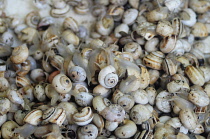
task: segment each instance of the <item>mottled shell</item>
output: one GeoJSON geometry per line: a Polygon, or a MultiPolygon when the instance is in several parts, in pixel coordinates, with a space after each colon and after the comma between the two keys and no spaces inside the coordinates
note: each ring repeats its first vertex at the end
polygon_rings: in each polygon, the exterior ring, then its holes
{"type": "Polygon", "coordinates": [[[204,107],[208,105],[209,105],[210,100],[207,94],[202,90],[191,90],[188,95],[188,98],[191,102],[200,107],[204,107]]]}
{"type": "Polygon", "coordinates": [[[10,57],[11,62],[15,64],[20,64],[24,62],[28,57],[29,55],[29,51],[27,46],[25,45],[27,44],[22,44],[24,45],[21,45],[17,47],[14,48],[12,52],[12,55],[10,57]]]}
{"type": "Polygon", "coordinates": [[[171,36],[173,32],[173,28],[170,22],[165,20],[161,21],[159,21],[157,25],[156,31],[157,33],[158,34],[164,37],[171,36]]]}
{"type": "Polygon", "coordinates": [[[171,112],[171,106],[169,101],[170,93],[169,93],[165,91],[162,91],[157,95],[156,100],[156,105],[159,110],[165,112],[163,113],[167,113],[171,112]]]}
{"type": "Polygon", "coordinates": [[[111,105],[105,108],[101,113],[102,116],[107,120],[114,122],[122,122],[124,119],[125,115],[125,111],[120,105],[116,104],[111,104],[111,105]]]}
{"type": "Polygon", "coordinates": [[[192,34],[196,37],[204,37],[208,36],[208,31],[206,26],[205,25],[205,24],[198,22],[196,23],[195,24],[192,28],[192,34]]]}
{"type": "Polygon", "coordinates": [[[190,130],[194,130],[197,126],[198,123],[197,118],[194,112],[189,109],[184,109],[180,111],[179,116],[180,119],[183,125],[190,130]]]}

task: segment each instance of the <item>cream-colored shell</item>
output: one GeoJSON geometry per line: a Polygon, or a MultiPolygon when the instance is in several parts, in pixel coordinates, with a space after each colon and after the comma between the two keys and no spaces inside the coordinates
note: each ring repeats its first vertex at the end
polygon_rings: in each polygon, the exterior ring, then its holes
{"type": "Polygon", "coordinates": [[[171,112],[171,107],[169,99],[170,95],[170,93],[165,91],[161,91],[156,97],[156,105],[159,110],[165,112],[163,113],[167,113],[171,112]]]}
{"type": "Polygon", "coordinates": [[[14,136],[14,132],[13,132],[15,128],[19,127],[19,126],[16,122],[12,121],[8,121],[4,123],[1,127],[1,132],[2,136],[4,139],[8,139],[14,136]]]}
{"type": "Polygon", "coordinates": [[[137,127],[135,123],[131,120],[127,120],[127,119],[123,121],[123,125],[118,127],[115,131],[115,135],[119,138],[129,138],[133,136],[136,132],[137,131],[137,127]]]}
{"type": "Polygon", "coordinates": [[[192,130],[196,129],[198,123],[197,118],[197,117],[193,111],[189,109],[184,109],[179,112],[179,117],[182,123],[187,129],[192,130]]]}
{"type": "Polygon", "coordinates": [[[142,122],[144,122],[148,120],[152,115],[152,112],[144,105],[138,104],[136,105],[132,108],[130,112],[130,116],[131,120],[132,120],[137,124],[142,124],[142,122]]]}
{"type": "Polygon", "coordinates": [[[22,44],[24,45],[21,45],[17,47],[14,48],[12,52],[12,55],[10,57],[11,62],[15,64],[20,64],[24,62],[28,57],[29,55],[29,51],[27,46],[25,45],[27,44],[22,44]]]}
{"type": "Polygon", "coordinates": [[[43,112],[41,110],[35,109],[33,110],[26,115],[23,121],[32,125],[36,125],[35,126],[39,124],[40,123],[42,119],[41,120],[43,112]]]}
{"type": "Polygon", "coordinates": [[[57,75],[53,78],[52,85],[58,93],[64,93],[64,94],[69,92],[72,88],[72,84],[71,80],[65,75],[63,74],[59,74],[57,75]]]}
{"type": "Polygon", "coordinates": [[[191,102],[200,107],[204,107],[208,105],[209,105],[210,100],[207,94],[202,90],[191,90],[188,95],[188,98],[191,102]]]}
{"type": "Polygon", "coordinates": [[[93,118],[93,113],[91,107],[85,107],[80,111],[82,112],[76,112],[73,116],[73,120],[75,124],[82,126],[89,124],[91,122],[93,118]]]}
{"type": "Polygon", "coordinates": [[[10,110],[11,104],[10,100],[6,98],[2,98],[4,97],[0,98],[0,113],[1,115],[5,114],[10,110]]]}

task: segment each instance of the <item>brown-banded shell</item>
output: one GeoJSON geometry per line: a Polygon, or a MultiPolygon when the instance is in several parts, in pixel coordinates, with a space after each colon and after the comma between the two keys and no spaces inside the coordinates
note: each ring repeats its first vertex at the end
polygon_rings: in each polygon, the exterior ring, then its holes
{"type": "Polygon", "coordinates": [[[82,126],[89,124],[91,122],[93,118],[93,113],[91,107],[85,107],[80,111],[82,112],[76,112],[73,116],[73,120],[75,124],[82,126]]]}
{"type": "Polygon", "coordinates": [[[30,85],[31,83],[29,79],[25,77],[20,76],[16,76],[16,80],[15,80],[17,87],[24,87],[30,85]]]}
{"type": "Polygon", "coordinates": [[[201,72],[203,71],[201,71],[197,68],[193,66],[190,65],[186,67],[185,72],[190,80],[193,84],[203,86],[205,82],[203,73],[201,72]]]}
{"type": "Polygon", "coordinates": [[[176,74],[178,66],[177,67],[177,62],[174,60],[170,58],[165,58],[162,64],[162,66],[163,70],[167,73],[165,74],[172,75],[176,74]]]}
{"type": "Polygon", "coordinates": [[[37,125],[41,122],[42,118],[41,120],[43,112],[41,110],[35,109],[33,110],[26,115],[23,120],[23,121],[28,123],[32,125],[37,125]]]}
{"type": "Polygon", "coordinates": [[[160,70],[162,69],[162,65],[163,59],[165,56],[161,51],[154,51],[156,52],[152,52],[148,55],[143,58],[143,61],[146,66],[151,68],[154,69],[160,70]]]}
{"type": "Polygon", "coordinates": [[[50,108],[43,113],[42,118],[44,123],[48,123],[48,122],[57,124],[57,125],[61,126],[66,118],[66,113],[64,109],[62,108],[54,107],[52,107],[50,108]]]}

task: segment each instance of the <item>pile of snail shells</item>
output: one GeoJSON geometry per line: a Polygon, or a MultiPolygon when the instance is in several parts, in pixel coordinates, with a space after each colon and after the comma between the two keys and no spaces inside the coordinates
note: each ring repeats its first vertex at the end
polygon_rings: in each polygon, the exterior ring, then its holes
{"type": "Polygon", "coordinates": [[[33,0],[34,11],[27,14],[24,21],[20,20],[16,17],[11,18],[4,13],[5,0],[0,0],[0,119],[0,138],[9,139],[39,138],[54,139],[119,139],[123,138],[146,139],[210,139],[210,60],[209,56],[210,52],[210,18],[209,14],[210,1],[206,0],[86,0],[33,0]],[[72,9],[76,14],[84,17],[88,14],[92,14],[96,19],[90,29],[81,24],[69,14],[72,9]],[[50,5],[51,9],[48,17],[41,17],[40,12],[50,5]],[[63,20],[61,25],[55,22],[59,19],[63,20]]]}

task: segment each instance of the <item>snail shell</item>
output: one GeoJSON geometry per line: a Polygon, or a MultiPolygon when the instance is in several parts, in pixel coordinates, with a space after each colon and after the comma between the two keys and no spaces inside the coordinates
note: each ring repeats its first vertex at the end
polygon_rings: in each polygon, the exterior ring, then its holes
{"type": "Polygon", "coordinates": [[[89,124],[87,125],[86,125],[78,129],[77,136],[78,134],[78,139],[96,139],[96,138],[98,134],[98,128],[93,124],[89,124]]]}
{"type": "Polygon", "coordinates": [[[142,122],[144,122],[148,120],[152,115],[152,112],[144,105],[138,104],[136,105],[132,108],[130,112],[130,116],[131,120],[137,124],[142,124],[142,122]]]}
{"type": "Polygon", "coordinates": [[[12,52],[12,55],[10,57],[11,62],[15,64],[20,64],[24,62],[28,57],[29,55],[29,51],[27,46],[25,45],[27,44],[22,44],[24,45],[21,45],[17,47],[14,48],[12,52]]]}
{"type": "Polygon", "coordinates": [[[110,99],[104,98],[101,96],[97,96],[95,97],[94,97],[92,101],[93,107],[99,114],[107,107],[112,104],[111,103],[109,100],[110,99]]]}
{"type": "Polygon", "coordinates": [[[185,72],[192,83],[196,85],[203,86],[205,82],[204,76],[201,70],[200,72],[199,69],[193,66],[190,65],[186,67],[185,72]]]}
{"type": "Polygon", "coordinates": [[[42,114],[43,114],[41,110],[36,109],[34,110],[33,110],[30,112],[25,116],[23,121],[28,123],[32,125],[37,125],[41,122],[42,114]]]}
{"type": "Polygon", "coordinates": [[[107,120],[113,122],[122,122],[124,119],[125,115],[125,111],[120,105],[116,104],[111,104],[111,105],[105,108],[101,113],[102,116],[107,120]]]}
{"type": "Polygon", "coordinates": [[[78,32],[79,31],[79,27],[77,22],[74,18],[70,17],[67,18],[66,17],[63,23],[64,28],[66,29],[70,29],[74,32],[78,32]]]}
{"type": "Polygon", "coordinates": [[[160,51],[154,51],[156,52],[152,52],[148,55],[143,58],[143,61],[147,67],[149,67],[153,69],[161,70],[162,66],[163,58],[166,56],[160,51]]]}
{"type": "Polygon", "coordinates": [[[82,126],[89,124],[92,120],[93,118],[93,113],[91,107],[85,107],[80,111],[82,112],[78,112],[73,115],[73,120],[75,124],[82,126]]]}
{"type": "Polygon", "coordinates": [[[46,97],[44,87],[42,84],[37,84],[34,88],[34,89],[33,93],[36,98],[40,101],[45,101],[46,99],[46,97]]]}
{"type": "Polygon", "coordinates": [[[71,90],[72,86],[71,80],[65,75],[60,73],[61,74],[56,75],[53,79],[52,84],[55,89],[58,93],[67,93],[71,90]]]}
{"type": "Polygon", "coordinates": [[[192,88],[188,95],[188,98],[191,102],[200,107],[204,107],[208,105],[209,105],[209,100],[210,102],[208,95],[203,91],[205,90],[192,90],[192,88]]]}
{"type": "Polygon", "coordinates": [[[2,92],[8,89],[9,87],[9,83],[7,79],[3,77],[0,77],[0,91],[2,92]]]}
{"type": "Polygon", "coordinates": [[[10,100],[6,98],[0,98],[0,115],[6,114],[10,109],[11,105],[10,107],[11,103],[10,100]]]}
{"type": "Polygon", "coordinates": [[[31,12],[28,14],[27,15],[25,19],[27,25],[30,27],[36,28],[41,18],[40,17],[39,13],[34,11],[32,12],[31,12]]]}
{"type": "Polygon", "coordinates": [[[20,76],[16,76],[16,80],[15,80],[17,87],[24,87],[30,85],[31,83],[29,79],[25,77],[20,76]]]}
{"type": "Polygon", "coordinates": [[[19,110],[15,112],[14,117],[15,121],[20,125],[24,125],[24,121],[23,120],[26,115],[27,115],[28,111],[23,110],[19,110]]]}
{"type": "Polygon", "coordinates": [[[68,74],[68,75],[73,82],[83,82],[86,78],[86,72],[82,67],[78,66],[74,66],[70,68],[68,72],[67,70],[68,74]]]}
{"type": "Polygon", "coordinates": [[[112,88],[116,86],[118,82],[118,75],[116,73],[116,69],[111,65],[108,66],[104,68],[99,72],[98,79],[99,83],[106,88],[112,88]]]}
{"type": "Polygon", "coordinates": [[[7,96],[10,100],[12,102],[16,104],[22,104],[20,105],[24,106],[24,101],[22,95],[16,90],[8,90],[7,95],[7,96]]]}
{"type": "Polygon", "coordinates": [[[198,122],[197,124],[197,117],[194,112],[189,109],[184,109],[179,112],[179,117],[182,123],[186,128],[190,130],[194,130],[197,126],[198,122]]]}
{"type": "Polygon", "coordinates": [[[48,123],[48,122],[57,124],[57,125],[61,126],[65,120],[66,118],[66,113],[64,109],[62,108],[54,107],[52,107],[50,108],[43,113],[42,118],[44,123],[48,123]]]}

